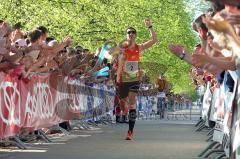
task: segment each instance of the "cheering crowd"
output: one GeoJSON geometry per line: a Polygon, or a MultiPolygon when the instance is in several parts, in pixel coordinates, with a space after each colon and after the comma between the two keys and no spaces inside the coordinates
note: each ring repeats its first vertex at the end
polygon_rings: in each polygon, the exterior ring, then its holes
{"type": "Polygon", "coordinates": [[[201,43],[197,44],[192,54],[189,54],[185,48],[181,45],[169,45],[169,50],[181,59],[194,66],[192,69],[191,74],[193,79],[193,83],[198,86],[206,83],[206,81],[211,81],[213,87],[215,87],[221,78],[223,78],[224,72],[227,70],[232,70],[230,71],[238,70],[239,64],[239,32],[239,24],[240,10],[238,7],[239,2],[229,0],[231,1],[212,1],[212,7],[208,11],[208,12],[198,17],[193,23],[193,30],[197,32],[199,36],[201,43]]]}
{"type": "Polygon", "coordinates": [[[102,63],[98,62],[98,56],[99,52],[96,53],[96,55],[92,53],[87,49],[80,46],[71,47],[73,40],[69,37],[65,37],[62,42],[59,42],[52,37],[48,37],[48,30],[45,26],[40,26],[28,32],[23,32],[21,29],[21,24],[19,23],[15,24],[12,28],[7,22],[1,20],[0,27],[0,67],[0,71],[10,74],[15,77],[19,79],[29,79],[32,73],[45,73],[54,71],[59,70],[64,76],[80,76],[84,75],[89,77],[93,73],[99,70],[103,67],[107,65],[107,61],[105,58],[102,63]]]}
{"type": "Polygon", "coordinates": [[[220,144],[220,148],[216,151],[222,151],[228,158],[239,158],[238,154],[240,142],[239,141],[239,106],[238,102],[239,98],[239,89],[238,91],[239,84],[240,54],[240,4],[239,0],[210,0],[211,4],[210,9],[199,17],[193,22],[192,29],[198,33],[201,43],[197,44],[190,55],[183,45],[172,44],[168,46],[171,52],[189,64],[193,66],[191,70],[191,75],[196,88],[202,89],[204,86],[205,92],[202,101],[202,128],[206,127],[214,130],[213,135],[213,141],[220,144]]]}

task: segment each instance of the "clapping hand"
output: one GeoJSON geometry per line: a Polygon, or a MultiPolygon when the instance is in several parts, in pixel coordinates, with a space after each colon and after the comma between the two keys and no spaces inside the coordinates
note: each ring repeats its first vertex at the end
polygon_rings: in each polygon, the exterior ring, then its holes
{"type": "Polygon", "coordinates": [[[180,57],[180,56],[184,51],[184,49],[185,51],[184,46],[180,45],[170,44],[168,47],[171,52],[177,56],[180,57]]]}

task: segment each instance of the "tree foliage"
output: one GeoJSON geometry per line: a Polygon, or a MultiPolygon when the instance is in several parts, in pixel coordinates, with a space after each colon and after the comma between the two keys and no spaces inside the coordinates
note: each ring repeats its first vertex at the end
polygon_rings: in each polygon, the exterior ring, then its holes
{"type": "Polygon", "coordinates": [[[199,16],[207,11],[210,7],[209,7],[211,3],[209,1],[203,0],[197,0],[199,1],[193,0],[184,0],[185,5],[186,7],[185,6],[185,11],[192,17],[192,21],[196,19],[199,16]]]}
{"type": "Polygon", "coordinates": [[[75,44],[79,44],[93,51],[100,47],[103,42],[107,40],[112,40],[118,42],[122,41],[125,37],[124,29],[130,26],[136,27],[138,34],[138,43],[142,43],[149,39],[150,36],[148,30],[144,24],[144,18],[149,18],[152,20],[154,28],[157,33],[159,42],[152,48],[146,51],[141,60],[147,63],[154,63],[151,65],[147,65],[143,66],[145,70],[152,79],[156,79],[161,71],[166,70],[166,77],[173,85],[173,90],[178,93],[181,92],[190,92],[193,90],[190,84],[189,71],[190,66],[186,64],[177,58],[170,54],[167,47],[169,43],[180,43],[188,46],[189,51],[196,44],[196,38],[191,29],[191,17],[185,12],[184,5],[185,5],[184,0],[126,0],[43,0],[39,1],[33,0],[1,0],[0,7],[0,17],[8,21],[13,24],[20,21],[24,26],[24,30],[29,30],[39,25],[44,25],[50,30],[50,34],[60,41],[64,36],[68,35],[72,36],[75,41],[75,44]]]}

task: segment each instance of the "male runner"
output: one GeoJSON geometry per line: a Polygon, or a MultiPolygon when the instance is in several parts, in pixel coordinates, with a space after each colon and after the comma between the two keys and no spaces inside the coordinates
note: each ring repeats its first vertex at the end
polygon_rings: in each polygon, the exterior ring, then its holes
{"type": "Polygon", "coordinates": [[[110,54],[111,54],[116,51],[120,51],[117,73],[117,81],[119,84],[119,92],[120,100],[126,102],[121,102],[119,103],[124,103],[128,106],[129,112],[129,128],[126,140],[132,140],[133,138],[133,131],[137,115],[136,110],[136,92],[139,88],[140,78],[140,68],[139,70],[140,55],[144,50],[149,48],[153,46],[157,41],[157,37],[152,25],[151,21],[149,19],[145,19],[145,25],[149,30],[151,36],[150,40],[144,43],[140,44],[136,44],[137,30],[132,27],[127,28],[126,32],[127,36],[127,38],[125,42],[120,45],[122,46],[118,46],[110,50],[110,54]]]}

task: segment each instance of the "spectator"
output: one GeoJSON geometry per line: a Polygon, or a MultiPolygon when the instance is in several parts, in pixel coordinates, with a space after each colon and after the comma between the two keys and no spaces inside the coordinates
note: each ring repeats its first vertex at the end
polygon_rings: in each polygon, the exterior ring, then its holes
{"type": "Polygon", "coordinates": [[[22,29],[22,26],[20,22],[18,23],[16,23],[13,28],[15,30],[11,33],[10,37],[12,45],[13,44],[14,44],[16,40],[21,39],[25,38],[24,37],[24,32],[20,29],[22,29]]]}
{"type": "Polygon", "coordinates": [[[45,44],[47,44],[47,41],[46,40],[48,36],[48,29],[44,26],[40,26],[35,29],[37,29],[41,31],[41,41],[45,44]]]}

